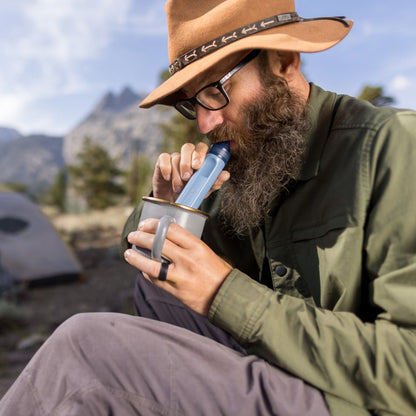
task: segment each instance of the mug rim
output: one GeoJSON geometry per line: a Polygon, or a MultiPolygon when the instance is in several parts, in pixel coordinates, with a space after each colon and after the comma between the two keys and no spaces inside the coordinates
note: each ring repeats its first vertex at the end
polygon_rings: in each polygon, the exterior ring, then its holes
{"type": "Polygon", "coordinates": [[[195,212],[196,213],[204,216],[209,219],[209,214],[203,211],[183,205],[172,202],[162,199],[154,197],[148,196],[143,196],[142,199],[143,201],[147,201],[156,203],[162,205],[170,205],[183,209],[187,211],[195,212]]]}

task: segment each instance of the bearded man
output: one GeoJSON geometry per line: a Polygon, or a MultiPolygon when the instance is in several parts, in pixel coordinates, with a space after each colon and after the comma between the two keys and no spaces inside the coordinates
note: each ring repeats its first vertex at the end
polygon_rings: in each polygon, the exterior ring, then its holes
{"type": "MultiPolygon", "coordinates": [[[[172,105],[186,117],[196,120],[199,130],[213,142],[230,141],[231,158],[200,209],[210,214],[201,240],[175,223],[169,226],[162,253],[171,263],[161,263],[130,248],[136,246],[151,250],[158,221],[150,218],[139,223],[141,205],[133,211],[122,234],[125,259],[140,271],[134,295],[138,317],[109,314],[81,314],[65,322],[39,351],[0,404],[2,414],[97,414],[264,415],[410,415],[416,411],[416,219],[416,136],[416,113],[378,108],[359,100],[325,91],[306,81],[300,70],[300,52],[318,52],[333,46],[347,35],[353,23],[340,17],[300,19],[292,0],[205,0],[169,0],[166,5],[169,31],[170,78],[140,103],[145,108],[158,104],[172,105]]],[[[209,146],[185,144],[179,153],[160,154],[154,171],[152,195],[173,203],[195,170],[202,166],[209,146]]]]}

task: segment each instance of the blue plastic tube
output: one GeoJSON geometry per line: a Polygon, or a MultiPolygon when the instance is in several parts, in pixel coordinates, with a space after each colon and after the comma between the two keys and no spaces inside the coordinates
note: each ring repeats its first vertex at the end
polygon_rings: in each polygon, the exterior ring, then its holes
{"type": "Polygon", "coordinates": [[[230,157],[230,149],[229,142],[220,142],[212,145],[201,168],[194,173],[175,202],[195,209],[198,209],[230,157]]]}

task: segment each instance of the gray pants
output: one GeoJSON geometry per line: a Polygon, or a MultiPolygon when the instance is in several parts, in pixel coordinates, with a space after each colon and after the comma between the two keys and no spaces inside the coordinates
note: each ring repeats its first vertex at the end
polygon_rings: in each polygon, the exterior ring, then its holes
{"type": "Polygon", "coordinates": [[[205,319],[156,290],[148,300],[139,298],[152,292],[152,286],[140,279],[136,294],[136,303],[139,299],[144,313],[150,315],[160,300],[162,311],[171,305],[176,314],[181,307],[183,316],[181,322],[193,321],[192,331],[152,319],[112,313],[92,313],[75,315],[60,326],[38,351],[0,403],[0,415],[5,416],[70,415],[84,416],[165,415],[191,416],[238,415],[311,415],[324,416],[329,415],[326,404],[320,392],[298,379],[287,374],[256,356],[247,355],[229,335],[214,327],[205,319]],[[217,339],[230,341],[232,348],[219,343],[217,339]],[[198,327],[205,336],[192,332],[198,327]]]}

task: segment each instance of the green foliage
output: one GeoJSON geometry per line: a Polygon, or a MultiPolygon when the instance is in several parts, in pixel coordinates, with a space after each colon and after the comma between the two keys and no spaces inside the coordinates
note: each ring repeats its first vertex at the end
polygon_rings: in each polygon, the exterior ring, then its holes
{"type": "Polygon", "coordinates": [[[11,182],[6,183],[0,184],[0,191],[11,191],[23,193],[27,193],[27,186],[23,184],[19,183],[11,182]]]}
{"type": "Polygon", "coordinates": [[[376,106],[387,106],[393,104],[395,101],[393,97],[389,96],[385,96],[383,91],[383,87],[379,86],[365,86],[362,91],[358,97],[360,99],[368,101],[376,106]]]}
{"type": "Polygon", "coordinates": [[[117,160],[111,158],[107,151],[101,146],[92,142],[90,138],[85,137],[82,149],[77,155],[79,162],[77,165],[68,166],[69,173],[72,181],[72,185],[76,192],[85,199],[89,208],[94,209],[103,209],[115,204],[115,196],[124,194],[124,189],[119,180],[123,173],[117,166],[117,160]]]}
{"type": "Polygon", "coordinates": [[[170,73],[168,69],[164,70],[160,73],[159,79],[160,81],[160,84],[164,82],[169,79],[170,75],[170,73]]]}
{"type": "Polygon", "coordinates": [[[54,182],[51,187],[49,193],[48,199],[51,205],[55,206],[60,212],[64,212],[65,208],[65,201],[67,181],[66,174],[65,170],[61,170],[57,175],[54,182]]]}
{"type": "Polygon", "coordinates": [[[137,154],[132,157],[126,180],[127,193],[130,203],[136,205],[141,201],[141,197],[147,193],[151,186],[151,182],[153,170],[153,167],[148,158],[145,154],[137,154]]]}

